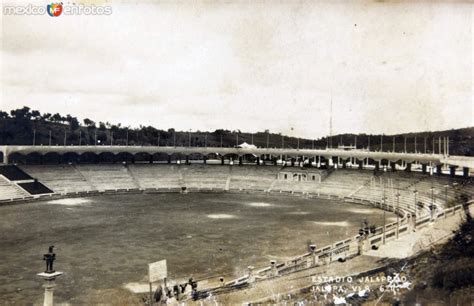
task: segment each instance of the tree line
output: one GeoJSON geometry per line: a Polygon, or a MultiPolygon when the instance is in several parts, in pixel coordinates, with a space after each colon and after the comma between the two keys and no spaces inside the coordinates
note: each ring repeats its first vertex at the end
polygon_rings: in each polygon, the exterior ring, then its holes
{"type": "Polygon", "coordinates": [[[322,149],[327,147],[350,146],[362,149],[389,151],[405,152],[439,153],[439,147],[444,138],[449,136],[450,150],[451,155],[474,155],[474,128],[455,129],[436,132],[423,132],[393,135],[343,134],[313,139],[298,138],[286,136],[279,133],[272,133],[268,130],[255,133],[250,133],[234,130],[218,129],[210,132],[192,131],[177,131],[172,128],[161,130],[151,126],[130,127],[86,118],[81,121],[76,117],[69,114],[64,115],[57,113],[42,113],[27,106],[6,112],[0,110],[0,145],[149,145],[172,146],[217,146],[230,147],[246,142],[260,147],[322,149]]]}

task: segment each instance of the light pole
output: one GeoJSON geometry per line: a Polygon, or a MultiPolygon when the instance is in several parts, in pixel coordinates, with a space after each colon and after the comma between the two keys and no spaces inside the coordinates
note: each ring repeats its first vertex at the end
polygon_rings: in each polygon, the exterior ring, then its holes
{"type": "Polygon", "coordinates": [[[449,185],[447,184],[443,187],[445,187],[445,206],[447,209],[448,205],[448,196],[447,198],[448,193],[448,189],[449,185]]]}
{"type": "Polygon", "coordinates": [[[433,186],[430,188],[431,192],[431,201],[430,212],[431,220],[433,220],[433,216],[434,206],[435,208],[434,203],[434,190],[435,188],[433,186]]]}
{"type": "Polygon", "coordinates": [[[33,133],[33,146],[35,146],[36,138],[36,131],[34,128],[33,133]]]}
{"type": "Polygon", "coordinates": [[[315,266],[316,264],[316,253],[315,255],[316,246],[315,244],[311,244],[309,247],[312,255],[312,266],[315,266]]]}
{"type": "Polygon", "coordinates": [[[386,230],[386,205],[385,200],[386,202],[385,189],[385,179],[383,182],[383,195],[382,199],[383,207],[383,237],[382,235],[383,244],[385,244],[386,236],[385,232],[386,230]]]}
{"type": "Polygon", "coordinates": [[[413,191],[414,197],[414,230],[416,230],[416,226],[417,212],[417,197],[418,191],[416,190],[413,191]]]}
{"type": "Polygon", "coordinates": [[[272,277],[276,277],[278,273],[277,267],[276,264],[276,260],[270,260],[272,275],[272,277]]]}
{"type": "Polygon", "coordinates": [[[397,224],[396,237],[398,240],[399,234],[399,200],[400,194],[398,191],[396,195],[397,201],[397,210],[396,214],[397,218],[397,224]]]}
{"type": "Polygon", "coordinates": [[[52,140],[51,142],[52,139],[51,130],[49,130],[49,146],[53,145],[52,144],[52,140]]]}

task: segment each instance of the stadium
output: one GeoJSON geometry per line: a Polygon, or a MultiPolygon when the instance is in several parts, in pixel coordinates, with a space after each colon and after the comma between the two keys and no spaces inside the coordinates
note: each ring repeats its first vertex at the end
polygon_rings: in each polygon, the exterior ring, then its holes
{"type": "Polygon", "coordinates": [[[473,5],[465,1],[278,1],[205,0],[181,1],[80,0],[69,2],[32,3],[28,0],[2,0],[0,63],[0,304],[11,305],[355,305],[472,305],[474,298],[474,209],[473,32],[473,5]]]}
{"type": "MultiPolygon", "coordinates": [[[[4,166],[0,167],[3,241],[2,255],[7,263],[18,262],[5,269],[4,299],[13,302],[23,301],[23,292],[41,297],[41,288],[27,279],[42,265],[36,259],[35,251],[45,244],[54,244],[61,256],[57,263],[67,272],[55,298],[81,303],[95,301],[102,290],[114,290],[126,296],[148,297],[146,264],[162,257],[168,261],[168,286],[184,283],[190,278],[197,280],[198,288],[191,294],[182,294],[181,300],[214,298],[222,302],[244,302],[277,301],[269,285],[301,274],[307,279],[321,274],[320,269],[339,275],[341,266],[347,265],[347,276],[388,265],[374,258],[409,258],[452,236],[453,231],[464,218],[474,193],[469,171],[470,157],[449,156],[446,146],[441,154],[408,153],[370,151],[366,148],[306,149],[259,148],[255,146],[218,147],[118,146],[2,146],[4,166]],[[21,247],[29,250],[21,261],[15,260],[19,241],[26,241],[21,247]],[[8,284],[22,288],[20,293],[8,284]],[[23,217],[25,209],[32,211],[23,217]]],[[[290,283],[281,292],[291,292],[299,283],[290,283]]]]}

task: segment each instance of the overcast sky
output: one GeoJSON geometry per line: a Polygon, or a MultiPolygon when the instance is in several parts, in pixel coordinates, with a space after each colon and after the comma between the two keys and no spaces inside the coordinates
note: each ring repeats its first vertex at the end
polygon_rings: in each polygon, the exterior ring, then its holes
{"type": "MultiPolygon", "coordinates": [[[[113,12],[110,16],[2,16],[2,41],[1,110],[8,110],[26,105],[44,112],[71,114],[77,117],[135,126],[142,124],[167,129],[190,130],[239,129],[252,132],[269,130],[296,136],[315,138],[329,134],[330,101],[333,100],[333,134],[346,132],[389,133],[447,129],[474,125],[473,104],[473,72],[472,5],[467,3],[447,4],[373,2],[344,2],[250,1],[229,3],[213,2],[200,3],[191,1],[178,3],[160,1],[107,2],[87,1],[99,5],[111,5],[113,12]]],[[[32,1],[35,5],[47,5],[46,1],[32,1]]],[[[4,1],[4,5],[29,3],[4,1]]]]}

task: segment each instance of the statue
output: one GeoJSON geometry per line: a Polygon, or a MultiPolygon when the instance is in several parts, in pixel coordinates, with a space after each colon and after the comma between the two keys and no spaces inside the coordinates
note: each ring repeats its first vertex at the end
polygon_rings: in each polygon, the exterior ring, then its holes
{"type": "Polygon", "coordinates": [[[43,259],[44,260],[46,261],[46,269],[45,273],[52,273],[56,272],[53,269],[53,263],[55,259],[55,254],[53,251],[54,246],[49,246],[49,249],[47,254],[44,254],[43,259]]]}

